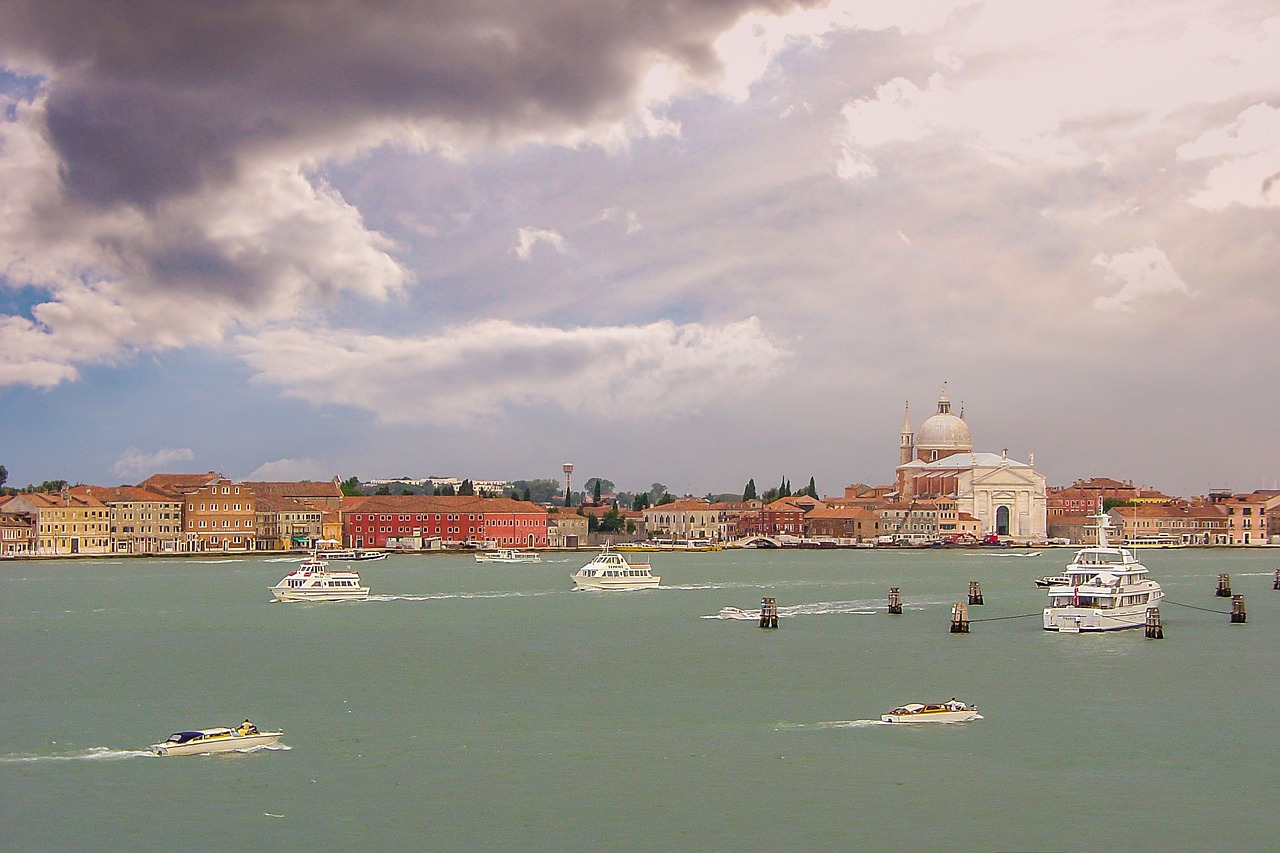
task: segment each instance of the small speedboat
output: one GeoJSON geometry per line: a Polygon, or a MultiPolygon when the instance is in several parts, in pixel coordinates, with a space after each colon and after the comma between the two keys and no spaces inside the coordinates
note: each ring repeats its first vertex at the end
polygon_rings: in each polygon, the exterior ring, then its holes
{"type": "Polygon", "coordinates": [[[321,551],[319,557],[327,561],[350,562],[360,562],[375,561],[385,559],[388,554],[384,551],[371,551],[356,549],[349,549],[345,550],[321,551]]]}
{"type": "Polygon", "coordinates": [[[729,606],[721,609],[719,613],[719,618],[729,620],[755,620],[760,618],[761,610],[745,610],[735,607],[729,606]]]}
{"type": "Polygon", "coordinates": [[[260,731],[255,728],[247,730],[224,727],[174,732],[163,742],[150,745],[149,749],[159,755],[189,755],[249,750],[276,744],[282,736],[282,731],[260,731]]]}
{"type": "Polygon", "coordinates": [[[897,723],[950,723],[965,722],[984,718],[977,711],[976,706],[972,706],[958,700],[954,699],[944,703],[913,703],[899,707],[881,717],[882,722],[897,723]]]}

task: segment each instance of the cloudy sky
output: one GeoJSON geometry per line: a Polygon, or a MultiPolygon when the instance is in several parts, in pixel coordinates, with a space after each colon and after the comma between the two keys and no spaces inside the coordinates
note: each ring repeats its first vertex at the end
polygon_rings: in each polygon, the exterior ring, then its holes
{"type": "Polygon", "coordinates": [[[1053,485],[1104,474],[1184,494],[1276,487],[1280,472],[1275,356],[1280,303],[1280,8],[1274,0],[1082,0],[1053,7],[1016,0],[815,0],[331,0],[322,4],[263,0],[8,0],[0,8],[0,449],[11,486],[51,479],[118,485],[158,471],[219,471],[236,478],[435,475],[487,478],[559,477],[561,464],[641,490],[656,481],[693,494],[815,479],[825,494],[857,481],[890,482],[905,401],[918,427],[944,388],[969,421],[977,448],[1034,460],[1053,485]]]}

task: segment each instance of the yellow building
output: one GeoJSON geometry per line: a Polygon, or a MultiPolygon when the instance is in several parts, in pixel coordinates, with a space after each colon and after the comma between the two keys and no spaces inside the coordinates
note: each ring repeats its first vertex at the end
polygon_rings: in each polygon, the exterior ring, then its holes
{"type": "Polygon", "coordinates": [[[42,555],[102,554],[110,553],[110,511],[106,504],[93,495],[93,488],[81,486],[73,489],[64,487],[60,492],[26,493],[15,496],[4,506],[7,513],[26,513],[36,518],[36,553],[42,555]]]}

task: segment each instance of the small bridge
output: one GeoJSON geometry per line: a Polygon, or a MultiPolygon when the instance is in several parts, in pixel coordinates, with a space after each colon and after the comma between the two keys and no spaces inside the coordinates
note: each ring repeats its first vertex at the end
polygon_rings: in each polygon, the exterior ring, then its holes
{"type": "Polygon", "coordinates": [[[763,535],[750,535],[727,543],[728,547],[737,548],[779,548],[783,547],[783,543],[779,540],[769,536],[763,535]]]}

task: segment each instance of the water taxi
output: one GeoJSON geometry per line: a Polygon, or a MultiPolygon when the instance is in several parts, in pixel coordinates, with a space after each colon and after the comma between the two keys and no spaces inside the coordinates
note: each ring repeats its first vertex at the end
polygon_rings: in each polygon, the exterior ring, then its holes
{"type": "Polygon", "coordinates": [[[1109,516],[1100,510],[1093,518],[1096,522],[1098,544],[1078,551],[1065,573],[1067,584],[1050,586],[1048,594],[1049,603],[1043,612],[1043,629],[1064,633],[1092,632],[1142,627],[1145,623],[1147,609],[1156,605],[1165,596],[1160,584],[1148,577],[1148,569],[1127,549],[1108,545],[1107,532],[1112,529],[1109,516]]]}
{"type": "Polygon", "coordinates": [[[328,562],[317,553],[301,563],[298,567],[270,589],[276,600],[284,602],[293,601],[336,601],[369,599],[370,587],[361,585],[359,573],[349,569],[331,569],[328,562]]]}
{"type": "Polygon", "coordinates": [[[252,724],[234,729],[227,727],[218,727],[200,730],[179,731],[172,734],[163,742],[150,745],[149,749],[158,755],[190,755],[249,750],[276,744],[282,736],[282,731],[260,731],[252,724]]]}
{"type": "Polygon", "coordinates": [[[602,548],[602,552],[589,563],[570,576],[575,589],[606,590],[629,590],[653,588],[659,586],[660,577],[652,574],[650,564],[647,558],[642,562],[638,560],[629,560],[606,544],[602,548]]]}
{"type": "Polygon", "coordinates": [[[511,549],[499,549],[494,551],[475,554],[475,562],[508,563],[537,563],[542,562],[541,556],[534,552],[511,549]]]}
{"type": "Polygon", "coordinates": [[[372,551],[356,549],[347,549],[343,550],[321,551],[318,556],[327,561],[350,562],[360,562],[381,560],[387,558],[387,553],[383,551],[372,551]]]}
{"type": "Polygon", "coordinates": [[[882,722],[895,723],[949,723],[966,722],[984,718],[978,712],[976,706],[969,705],[954,698],[946,703],[912,703],[896,708],[892,711],[881,716],[882,722]]]}

